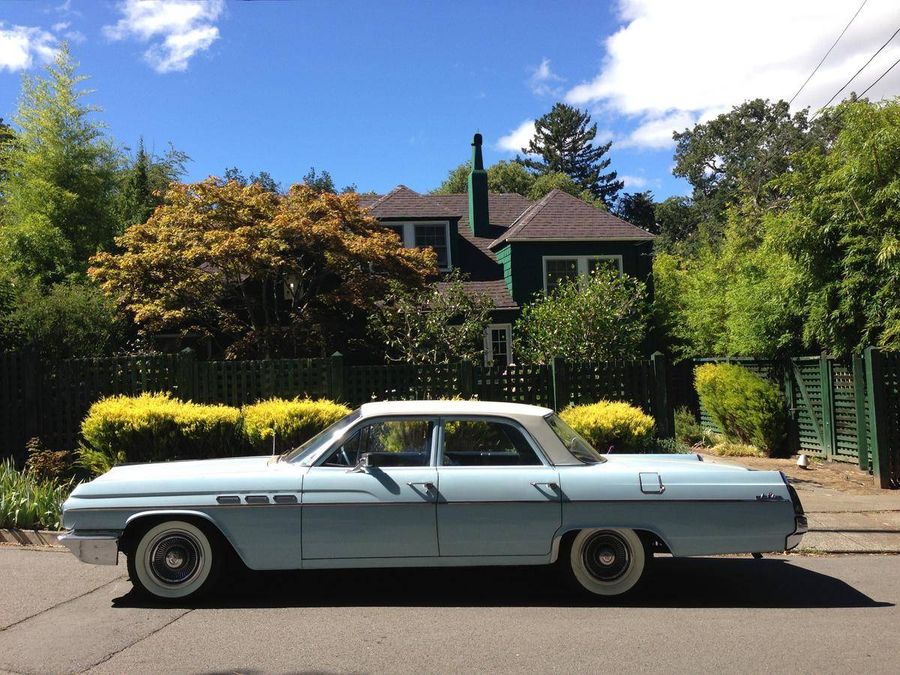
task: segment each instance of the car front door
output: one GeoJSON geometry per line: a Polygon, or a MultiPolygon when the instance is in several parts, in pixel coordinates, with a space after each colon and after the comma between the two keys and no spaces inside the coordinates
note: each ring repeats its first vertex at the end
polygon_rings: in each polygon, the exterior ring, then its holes
{"type": "Polygon", "coordinates": [[[545,461],[525,430],[513,421],[504,418],[448,417],[442,419],[441,450],[439,454],[437,519],[441,556],[528,556],[550,554],[553,536],[561,524],[561,496],[557,471],[545,461]]]}
{"type": "Polygon", "coordinates": [[[305,561],[328,559],[429,557],[438,555],[436,524],[437,472],[430,462],[439,428],[436,419],[406,417],[367,420],[351,432],[304,476],[302,496],[302,556],[305,561]]]}

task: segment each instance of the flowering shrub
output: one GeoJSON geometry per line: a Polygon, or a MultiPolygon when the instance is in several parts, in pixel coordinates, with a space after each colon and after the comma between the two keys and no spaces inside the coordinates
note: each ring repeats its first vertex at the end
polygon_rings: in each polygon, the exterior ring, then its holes
{"type": "Polygon", "coordinates": [[[576,431],[590,441],[598,451],[605,453],[611,449],[617,452],[639,452],[647,449],[652,440],[654,431],[654,419],[637,408],[625,402],[602,400],[593,404],[569,407],[560,414],[561,418],[576,431]]]}

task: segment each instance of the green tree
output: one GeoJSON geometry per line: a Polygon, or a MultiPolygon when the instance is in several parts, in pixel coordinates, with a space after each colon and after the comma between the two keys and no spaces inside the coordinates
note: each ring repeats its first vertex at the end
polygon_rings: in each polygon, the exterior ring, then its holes
{"type": "Polygon", "coordinates": [[[261,186],[263,190],[273,193],[281,193],[281,185],[266,171],[261,171],[257,174],[252,174],[248,177],[243,174],[243,172],[236,167],[230,167],[224,171],[223,178],[226,182],[233,181],[237,182],[240,186],[245,187],[253,184],[257,184],[261,186]]]}
{"type": "Polygon", "coordinates": [[[552,110],[535,121],[535,135],[522,150],[525,157],[517,157],[517,161],[539,174],[564,173],[594,197],[602,201],[608,207],[613,203],[618,192],[623,186],[615,171],[607,171],[611,160],[606,156],[612,143],[596,144],[597,126],[586,112],[562,103],[556,103],[552,110]]]}
{"type": "Polygon", "coordinates": [[[412,289],[393,282],[384,302],[378,304],[369,321],[370,330],[375,338],[385,345],[385,357],[387,361],[415,364],[445,364],[463,360],[477,360],[482,354],[484,329],[489,323],[493,302],[487,295],[468,293],[458,272],[453,272],[442,281],[419,289],[412,289]]]}
{"type": "Polygon", "coordinates": [[[670,250],[677,245],[688,242],[698,229],[700,219],[698,211],[689,197],[672,196],[655,205],[654,210],[655,217],[659,227],[659,237],[655,242],[658,249],[663,250],[670,250]]]}
{"type": "Polygon", "coordinates": [[[2,187],[7,175],[6,160],[5,158],[10,149],[10,147],[15,139],[15,135],[12,128],[4,122],[3,118],[0,116],[0,204],[2,204],[3,195],[2,191],[2,187]]]}
{"type": "Polygon", "coordinates": [[[655,210],[655,205],[651,190],[637,193],[625,193],[620,196],[616,204],[616,215],[630,223],[646,230],[654,234],[659,234],[655,210]]]}
{"type": "Polygon", "coordinates": [[[471,167],[469,163],[462,163],[449,171],[446,179],[436,188],[430,193],[435,194],[452,194],[467,193],[467,185],[468,177],[471,167]]]}
{"type": "Polygon", "coordinates": [[[3,223],[0,229],[0,263],[28,277],[37,276],[47,281],[58,280],[67,273],[83,271],[90,255],[111,245],[117,228],[114,208],[118,155],[104,134],[102,125],[91,118],[97,108],[83,102],[88,92],[78,87],[86,78],[77,74],[77,66],[64,44],[43,77],[25,78],[15,120],[18,129],[15,142],[6,146],[0,162],[8,171],[0,189],[3,195],[3,223]]]}
{"type": "Polygon", "coordinates": [[[516,325],[516,354],[520,361],[546,364],[556,355],[572,361],[601,361],[636,358],[647,335],[647,293],[644,283],[629,275],[620,274],[617,270],[602,268],[595,271],[586,282],[574,281],[560,285],[549,295],[542,295],[533,303],[523,307],[521,316],[516,325]]]}
{"type": "Polygon", "coordinates": [[[515,193],[527,196],[534,185],[535,176],[531,173],[520,163],[513,161],[499,161],[487,169],[489,191],[497,193],[515,193]]]}
{"type": "Polygon", "coordinates": [[[805,289],[804,314],[804,337],[807,345],[839,354],[862,350],[870,344],[890,350],[900,350],[900,166],[900,97],[881,104],[853,101],[842,104],[837,111],[843,125],[831,149],[813,146],[792,158],[793,168],[773,183],[782,207],[769,217],[769,235],[774,244],[787,253],[800,271],[800,284],[805,289]]]}
{"type": "Polygon", "coordinates": [[[791,114],[788,102],[756,99],[741,104],[709,121],[672,135],[676,143],[674,175],[687,179],[693,188],[693,200],[701,209],[705,219],[719,220],[727,205],[738,201],[742,195],[750,196],[757,204],[766,204],[770,196],[765,187],[771,180],[789,170],[794,153],[812,143],[827,146],[833,139],[838,126],[834,114],[826,113],[810,124],[807,109],[791,114]]]}
{"type": "Polygon", "coordinates": [[[7,315],[12,348],[31,347],[47,358],[76,358],[106,356],[122,344],[126,329],[117,315],[115,307],[93,283],[76,280],[54,284],[46,289],[36,282],[29,283],[18,294],[11,312],[7,315]]]}
{"type": "Polygon", "coordinates": [[[142,137],[134,157],[120,173],[121,186],[118,201],[119,222],[122,229],[131,225],[145,222],[156,207],[162,203],[162,197],[170,184],[179,181],[186,172],[185,165],[190,159],[187,155],[170,145],[168,150],[162,157],[146,152],[142,137]]]}
{"type": "Polygon", "coordinates": [[[318,193],[327,193],[336,194],[337,190],[331,175],[326,169],[318,173],[314,167],[310,167],[310,170],[303,176],[303,184],[309,187],[318,193]]]}

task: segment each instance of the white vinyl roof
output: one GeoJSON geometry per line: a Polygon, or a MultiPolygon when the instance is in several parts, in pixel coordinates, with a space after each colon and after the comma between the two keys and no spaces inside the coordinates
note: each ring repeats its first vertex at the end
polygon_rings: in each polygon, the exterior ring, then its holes
{"type": "Polygon", "coordinates": [[[425,400],[421,401],[389,401],[366,403],[361,406],[361,413],[363,417],[381,416],[398,414],[411,415],[498,415],[516,417],[530,416],[543,417],[554,412],[548,408],[524,404],[488,401],[460,400],[425,400]]]}

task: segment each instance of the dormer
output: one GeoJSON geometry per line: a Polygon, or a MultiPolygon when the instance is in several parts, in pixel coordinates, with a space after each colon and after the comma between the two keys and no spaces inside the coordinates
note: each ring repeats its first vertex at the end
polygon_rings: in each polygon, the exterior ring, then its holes
{"type": "Polygon", "coordinates": [[[460,216],[456,215],[433,200],[418,193],[403,185],[398,186],[369,205],[369,212],[378,219],[381,224],[396,231],[404,245],[409,248],[433,248],[438,257],[438,265],[441,271],[449,271],[453,268],[458,255],[456,241],[460,216]]]}

